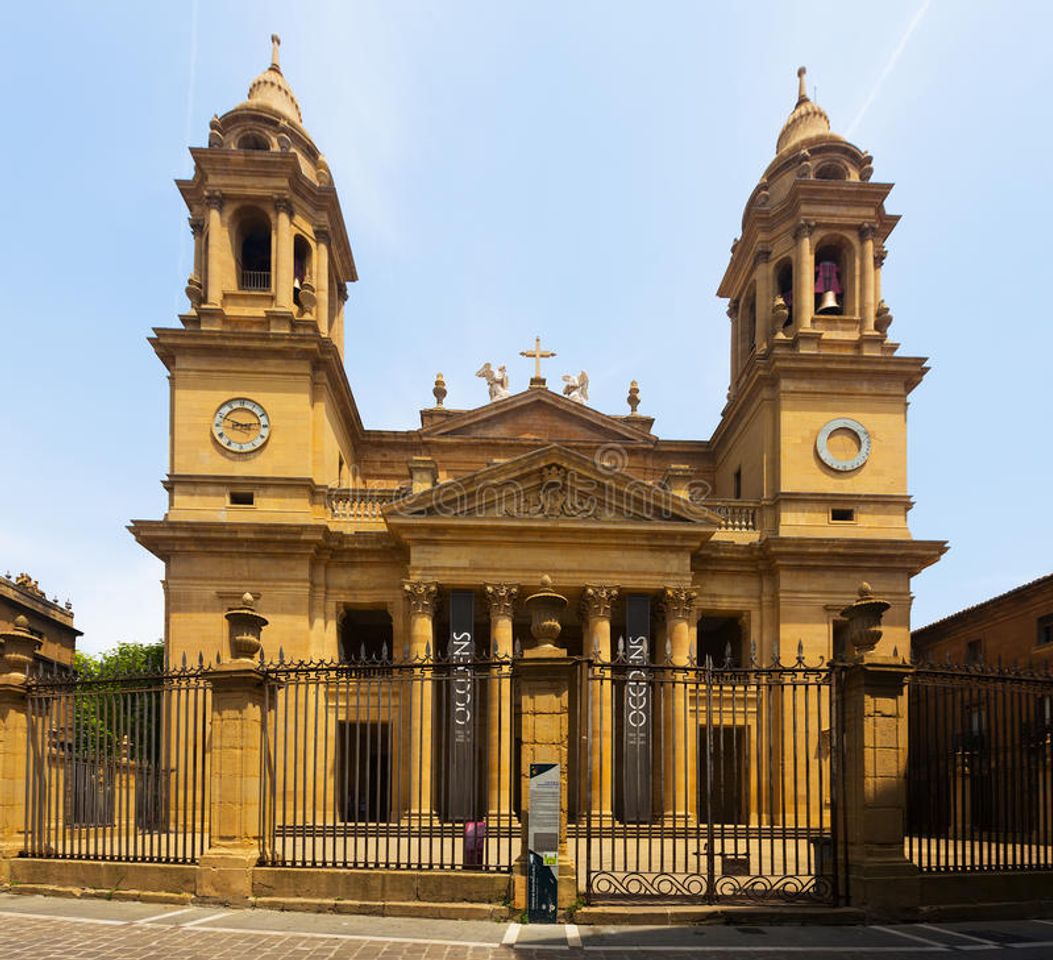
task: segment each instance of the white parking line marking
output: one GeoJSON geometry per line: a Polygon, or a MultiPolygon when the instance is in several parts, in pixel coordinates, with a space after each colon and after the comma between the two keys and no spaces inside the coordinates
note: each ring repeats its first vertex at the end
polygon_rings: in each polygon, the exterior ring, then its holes
{"type": "Polygon", "coordinates": [[[203,917],[176,925],[181,929],[191,928],[197,925],[206,923],[212,920],[218,919],[226,914],[221,911],[212,914],[208,914],[203,917]]]}
{"type": "MultiPolygon", "coordinates": [[[[954,936],[980,944],[987,948],[994,947],[1001,947],[1001,945],[989,940],[964,933],[930,924],[919,924],[918,926],[944,934],[954,936]]],[[[967,947],[958,947],[955,949],[971,949],[967,947]]]]}
{"type": "Polygon", "coordinates": [[[576,924],[565,924],[564,927],[568,946],[572,948],[582,948],[582,941],[576,924]]]}
{"type": "Polygon", "coordinates": [[[138,924],[147,924],[158,920],[165,919],[187,913],[192,911],[197,908],[191,907],[176,910],[158,914],[135,921],[134,922],[138,924]]]}
{"type": "Polygon", "coordinates": [[[502,940],[502,945],[509,946],[513,946],[516,942],[521,928],[521,924],[516,922],[511,922],[506,930],[502,940]]]}
{"type": "Polygon", "coordinates": [[[75,922],[104,925],[125,925],[129,922],[121,920],[90,918],[73,917],[45,914],[26,911],[0,911],[0,916],[17,917],[27,919],[43,919],[59,921],[75,922]]]}
{"type": "Polygon", "coordinates": [[[902,937],[917,942],[931,946],[937,947],[942,950],[947,951],[951,949],[948,945],[937,941],[925,938],[891,927],[876,925],[869,925],[868,929],[876,930],[893,935],[902,937]]]}

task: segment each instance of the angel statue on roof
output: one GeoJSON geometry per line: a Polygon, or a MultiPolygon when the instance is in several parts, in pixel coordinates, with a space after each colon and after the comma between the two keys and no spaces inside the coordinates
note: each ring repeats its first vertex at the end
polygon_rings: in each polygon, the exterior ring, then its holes
{"type": "Polygon", "coordinates": [[[564,386],[563,391],[564,396],[577,403],[585,404],[589,400],[588,393],[589,379],[586,372],[582,370],[577,377],[570,375],[563,375],[564,386]]]}
{"type": "Polygon", "coordinates": [[[509,397],[509,378],[504,365],[499,365],[495,373],[490,362],[486,362],[477,372],[476,376],[485,379],[489,389],[489,398],[491,402],[509,397]]]}

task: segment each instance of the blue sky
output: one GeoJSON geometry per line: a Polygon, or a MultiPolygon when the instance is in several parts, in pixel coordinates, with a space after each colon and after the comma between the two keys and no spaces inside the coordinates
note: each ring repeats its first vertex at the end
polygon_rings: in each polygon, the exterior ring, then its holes
{"type": "Polygon", "coordinates": [[[209,118],[243,99],[250,80],[268,64],[270,32],[282,34],[282,65],[335,176],[361,276],[348,304],[347,367],[365,422],[377,428],[413,428],[438,370],[446,374],[452,407],[483,403],[486,385],[472,376],[482,361],[507,362],[517,390],[531,372],[519,355],[538,332],[560,355],[551,374],[588,369],[595,408],[624,413],[626,386],[635,377],[660,436],[707,438],[717,422],[727,388],[728,322],[715,291],[747,197],[774,152],[775,137],[795,98],[795,69],[801,62],[833,125],[875,156],[875,179],[896,182],[887,208],[904,216],[891,238],[882,283],[903,353],[931,357],[932,372],[911,398],[910,429],[911,524],[916,537],[950,539],[952,552],[914,582],[916,626],[1051,570],[1051,468],[1047,227],[1053,216],[1046,166],[1053,151],[1050,101],[1052,5],[1043,2],[719,3],[505,2],[257,2],[8,4],[2,16],[5,66],[4,230],[0,231],[0,272],[9,295],[0,344],[0,570],[29,570],[50,594],[72,598],[87,650],[163,634],[162,569],[124,530],[129,519],[162,516],[167,452],[167,386],[164,369],[144,340],[153,326],[175,325],[191,255],[185,210],[171,180],[192,172],[187,146],[205,144],[209,118]]]}

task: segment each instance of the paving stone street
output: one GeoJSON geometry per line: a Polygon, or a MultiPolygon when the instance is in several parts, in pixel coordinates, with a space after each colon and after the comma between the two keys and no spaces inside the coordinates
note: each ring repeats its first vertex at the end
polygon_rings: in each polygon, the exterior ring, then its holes
{"type": "Polygon", "coordinates": [[[985,958],[1053,958],[1053,920],[1002,921],[881,926],[797,926],[591,927],[562,924],[543,926],[485,922],[346,916],[105,901],[0,895],[0,957],[8,960],[205,960],[292,958],[296,960],[387,960],[394,957],[410,960],[509,960],[586,955],[597,960],[636,960],[648,956],[692,957],[728,960],[800,956],[862,960],[880,957],[918,958],[938,954],[968,954],[985,958]]]}

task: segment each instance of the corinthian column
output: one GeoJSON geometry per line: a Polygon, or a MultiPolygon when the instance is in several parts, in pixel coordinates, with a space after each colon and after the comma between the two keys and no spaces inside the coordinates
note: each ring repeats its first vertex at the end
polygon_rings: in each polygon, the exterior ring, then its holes
{"type": "Polygon", "coordinates": [[[219,306],[222,300],[221,255],[222,248],[221,231],[221,216],[223,205],[223,196],[217,191],[210,191],[205,195],[208,209],[206,242],[207,246],[206,275],[205,279],[206,287],[205,296],[207,304],[219,306]]]}
{"type": "Polygon", "coordinates": [[[510,820],[512,812],[512,787],[515,774],[512,753],[513,706],[511,692],[511,660],[513,644],[513,613],[519,590],[518,586],[509,584],[486,584],[485,590],[490,612],[491,640],[491,658],[496,661],[490,671],[488,705],[488,806],[490,819],[510,820]]]}
{"type": "Polygon", "coordinates": [[[288,196],[276,196],[274,202],[277,218],[277,227],[272,282],[275,293],[275,306],[281,309],[292,310],[293,277],[292,272],[292,248],[291,225],[292,203],[288,196]]]}
{"type": "Polygon", "coordinates": [[[581,618],[585,628],[583,638],[583,654],[593,658],[588,685],[590,693],[590,727],[588,739],[590,755],[590,785],[587,794],[591,816],[613,816],[613,728],[611,658],[611,622],[612,606],[618,597],[619,587],[588,584],[583,590],[581,604],[581,618]]]}
{"type": "Polygon", "coordinates": [[[316,293],[316,305],[315,310],[316,320],[320,333],[325,336],[329,336],[329,256],[330,236],[329,231],[321,227],[315,227],[316,255],[315,274],[314,281],[316,293]]]}
{"type": "Polygon", "coordinates": [[[691,687],[687,670],[693,634],[696,628],[696,590],[674,587],[665,589],[660,608],[665,617],[666,642],[670,663],[666,668],[662,699],[663,709],[663,810],[666,817],[684,818],[693,815],[696,809],[698,723],[695,706],[690,700],[691,687]]]}
{"type": "Polygon", "coordinates": [[[861,267],[862,294],[861,303],[862,331],[866,333],[873,333],[875,329],[876,303],[875,294],[875,272],[874,239],[876,229],[873,223],[866,223],[859,227],[859,234],[862,244],[861,267]]]}
{"type": "Polygon", "coordinates": [[[814,224],[809,221],[801,221],[793,234],[797,243],[796,260],[794,267],[794,299],[793,310],[796,330],[811,329],[815,303],[815,277],[814,254],[811,243],[811,237],[814,224]]]}
{"type": "Polygon", "coordinates": [[[417,668],[406,674],[403,690],[403,729],[409,740],[402,752],[402,756],[408,758],[409,768],[407,780],[410,786],[408,805],[412,816],[417,818],[432,817],[432,731],[434,722],[432,682],[434,643],[434,629],[433,622],[437,593],[437,583],[421,580],[402,582],[409,615],[409,644],[410,660],[417,668]]]}

